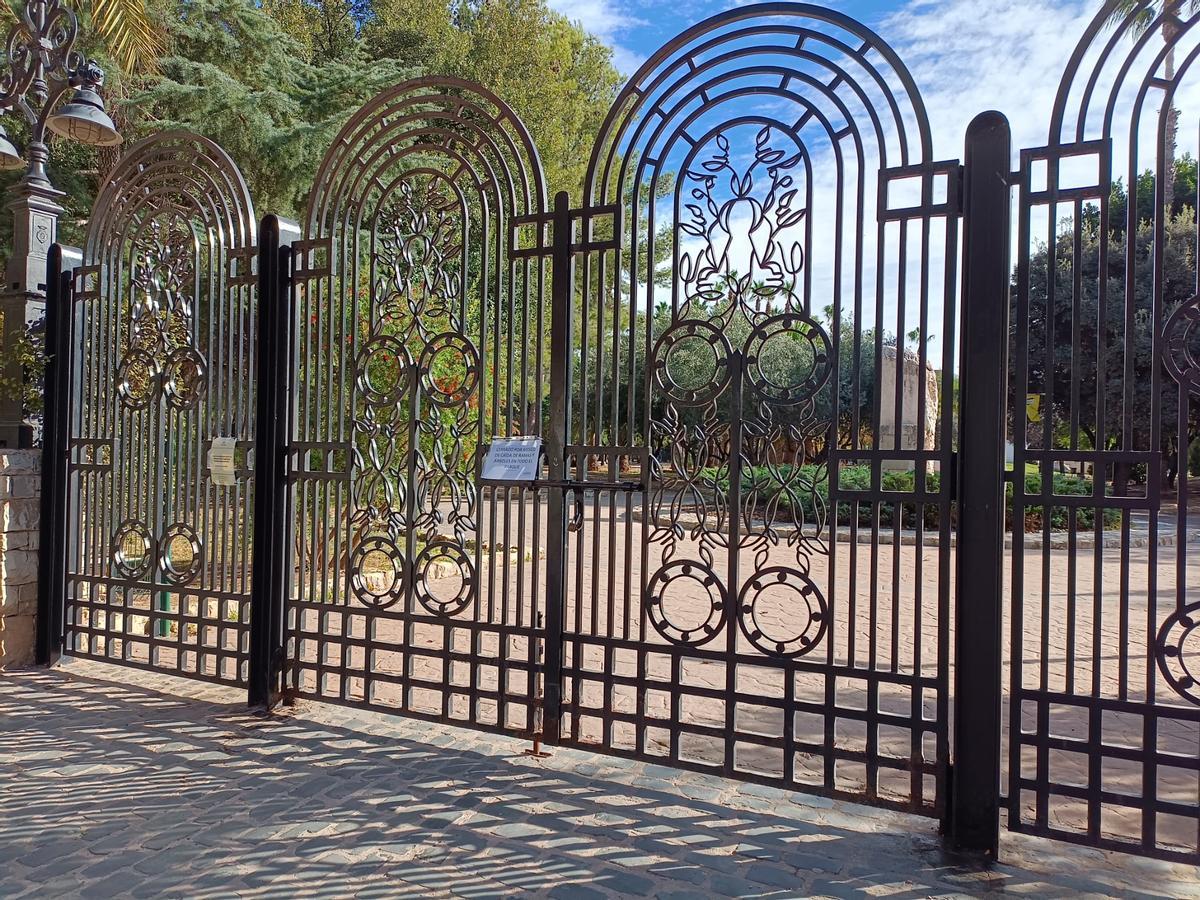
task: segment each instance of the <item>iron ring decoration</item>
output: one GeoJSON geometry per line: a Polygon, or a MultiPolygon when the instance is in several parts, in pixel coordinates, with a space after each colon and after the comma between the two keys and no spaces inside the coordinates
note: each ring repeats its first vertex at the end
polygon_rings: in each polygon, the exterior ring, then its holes
{"type": "Polygon", "coordinates": [[[390,538],[377,536],[366,539],[355,548],[350,560],[350,587],[356,598],[366,606],[375,609],[385,609],[397,603],[403,596],[407,573],[404,557],[397,545],[390,538]],[[391,565],[391,578],[382,584],[372,584],[366,569],[366,563],[373,554],[383,554],[391,565]]]}
{"type": "Polygon", "coordinates": [[[118,379],[117,392],[125,406],[134,410],[143,410],[150,406],[156,393],[157,383],[161,375],[158,363],[150,353],[139,347],[129,349],[119,366],[117,374],[118,379]],[[143,371],[139,373],[134,372],[139,366],[143,371]]]}
{"type": "Polygon", "coordinates": [[[747,341],[745,361],[747,381],[754,392],[768,401],[785,405],[792,405],[812,399],[832,375],[832,345],[824,329],[814,320],[800,313],[790,312],[768,318],[753,329],[747,341]],[[803,378],[792,384],[784,385],[774,382],[762,369],[762,355],[769,342],[782,336],[785,340],[790,335],[808,343],[811,349],[811,365],[803,378]]]}
{"type": "Polygon", "coordinates": [[[706,644],[721,632],[725,616],[727,597],[725,585],[712,569],[703,563],[693,560],[676,560],[668,563],[659,568],[647,585],[645,597],[645,605],[648,619],[659,634],[671,643],[696,647],[706,644]],[[663,607],[667,590],[674,584],[685,579],[697,582],[707,593],[709,606],[704,621],[694,625],[673,623],[663,607]]]}
{"type": "Polygon", "coordinates": [[[438,540],[427,545],[418,556],[414,564],[414,592],[418,600],[425,609],[434,615],[442,617],[450,617],[460,613],[469,606],[475,594],[475,581],[473,565],[467,554],[459,544],[449,540],[438,540]],[[461,584],[454,597],[446,599],[435,596],[428,587],[434,564],[440,559],[447,559],[458,568],[461,584]]]}
{"type": "Polygon", "coordinates": [[[1200,364],[1192,353],[1192,340],[1200,340],[1200,295],[1196,295],[1181,303],[1167,320],[1163,330],[1163,362],[1170,375],[1182,388],[1195,395],[1200,395],[1200,364]]]}
{"type": "Polygon", "coordinates": [[[198,535],[193,527],[185,523],[175,523],[168,527],[161,543],[161,555],[159,566],[163,579],[169,583],[177,585],[184,585],[194,580],[200,572],[202,565],[202,545],[198,535]],[[178,540],[185,542],[190,553],[190,561],[185,565],[181,565],[173,558],[172,547],[178,540]]]}
{"type": "MultiPolygon", "coordinates": [[[[739,598],[739,625],[750,643],[768,656],[795,657],[804,655],[820,643],[827,628],[828,611],[825,598],[815,583],[805,573],[784,566],[768,567],[756,573],[744,585],[739,598]],[[767,626],[760,618],[758,602],[764,592],[771,588],[780,586],[793,592],[800,597],[802,609],[796,611],[801,614],[808,612],[802,628],[790,636],[781,639],[776,632],[776,626],[767,626]]],[[[795,621],[790,615],[788,621],[795,621]]]]}
{"type": "Polygon", "coordinates": [[[393,335],[379,335],[369,340],[360,352],[355,365],[357,388],[367,403],[373,406],[391,406],[398,402],[407,388],[411,366],[411,358],[405,345],[399,338],[393,335]],[[375,361],[394,362],[397,369],[395,381],[391,386],[373,384],[370,368],[375,361]]]}
{"type": "Polygon", "coordinates": [[[460,332],[449,331],[440,333],[429,340],[420,357],[421,382],[424,392],[434,404],[444,407],[460,406],[473,394],[479,381],[480,369],[478,352],[472,343],[460,332]],[[462,380],[452,389],[446,389],[435,381],[433,373],[434,364],[438,357],[447,353],[457,353],[461,358],[464,370],[462,380]]]}
{"type": "Polygon", "coordinates": [[[207,380],[207,366],[204,358],[195,348],[185,347],[176,350],[168,358],[164,367],[164,395],[169,405],[181,410],[193,407],[198,403],[205,391],[207,380]]]}
{"type": "Polygon", "coordinates": [[[111,548],[112,565],[120,577],[131,580],[141,578],[149,569],[152,555],[153,541],[149,530],[145,524],[139,521],[130,519],[123,522],[117,527],[111,548]],[[126,543],[133,540],[140,544],[140,556],[135,556],[127,550],[126,543]]]}
{"type": "Polygon", "coordinates": [[[1155,656],[1162,674],[1169,684],[1180,696],[1194,704],[1200,705],[1200,601],[1178,609],[1165,620],[1156,637],[1155,644],[1155,656]]]}
{"type": "Polygon", "coordinates": [[[702,406],[711,402],[721,394],[729,382],[731,375],[730,359],[732,350],[723,332],[711,322],[697,319],[684,319],[673,323],[657,342],[653,354],[653,369],[655,381],[660,389],[674,402],[683,406],[702,406]],[[669,371],[669,361],[671,354],[681,342],[691,338],[699,339],[709,346],[714,356],[714,374],[707,384],[690,388],[676,383],[669,371]]]}

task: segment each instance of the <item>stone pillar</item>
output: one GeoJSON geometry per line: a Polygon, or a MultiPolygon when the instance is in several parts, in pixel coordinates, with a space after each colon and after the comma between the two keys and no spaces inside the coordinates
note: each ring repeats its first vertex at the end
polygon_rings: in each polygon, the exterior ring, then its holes
{"type": "Polygon", "coordinates": [[[31,665],[34,661],[36,626],[38,554],[40,499],[40,451],[0,449],[0,669],[31,665]]]}
{"type": "MultiPolygon", "coordinates": [[[[31,145],[30,152],[39,162],[34,175],[28,175],[14,190],[15,198],[8,206],[13,215],[13,248],[8,261],[3,288],[0,292],[0,312],[3,316],[3,327],[0,331],[0,347],[3,351],[4,375],[13,383],[19,383],[22,373],[13,355],[16,342],[30,327],[44,319],[48,253],[57,236],[57,222],[63,210],[58,201],[65,195],[50,186],[44,177],[45,147],[31,145]]],[[[30,447],[36,438],[31,423],[25,422],[21,392],[0,392],[0,448],[30,447]]]]}
{"type": "MultiPolygon", "coordinates": [[[[930,362],[926,361],[923,373],[918,355],[910,351],[903,352],[902,387],[902,409],[897,409],[896,398],[897,372],[899,368],[897,348],[883,347],[879,363],[880,377],[880,420],[876,448],[883,453],[897,447],[896,436],[899,431],[899,449],[906,450],[918,449],[933,450],[936,445],[936,432],[938,421],[939,393],[937,375],[930,362]],[[920,391],[924,391],[924,418],[920,419],[920,391]],[[919,445],[918,436],[923,433],[924,441],[919,445]]],[[[884,471],[905,471],[916,467],[905,461],[893,460],[883,463],[884,471]]]]}

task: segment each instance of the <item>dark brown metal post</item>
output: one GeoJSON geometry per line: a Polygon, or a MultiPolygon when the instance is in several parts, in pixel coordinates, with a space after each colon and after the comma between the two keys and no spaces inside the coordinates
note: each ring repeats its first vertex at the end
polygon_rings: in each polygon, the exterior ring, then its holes
{"type": "Polygon", "coordinates": [[[71,282],[73,267],[64,263],[64,248],[55,243],[50,250],[47,263],[47,301],[44,327],[46,363],[45,371],[39,539],[37,621],[35,660],[38,665],[49,666],[57,662],[63,647],[63,610],[65,583],[67,487],[68,472],[70,385],[72,373],[72,303],[71,282]]]}
{"type": "Polygon", "coordinates": [[[1011,135],[1006,118],[998,112],[984,112],[968,126],[965,154],[963,313],[959,403],[960,431],[957,480],[958,494],[953,756],[948,820],[951,844],[958,850],[996,855],[999,837],[1001,694],[1001,627],[1004,539],[1005,396],[1008,365],[1011,135]]]}
{"type": "Polygon", "coordinates": [[[280,696],[284,629],[285,564],[288,543],[286,519],[286,482],[287,406],[290,360],[290,284],[291,258],[290,239],[298,235],[298,227],[275,216],[266,216],[261,223],[259,239],[258,282],[258,386],[255,443],[255,488],[253,565],[251,586],[250,663],[248,699],[251,706],[272,707],[280,696]]]}
{"type": "Polygon", "coordinates": [[[558,744],[561,717],[563,648],[562,644],[565,585],[566,507],[565,501],[566,448],[570,407],[570,359],[571,311],[573,287],[572,227],[569,196],[565,191],[555,195],[553,212],[550,358],[551,372],[549,422],[544,435],[549,479],[555,486],[549,487],[546,566],[546,593],[543,740],[550,744],[558,744]]]}

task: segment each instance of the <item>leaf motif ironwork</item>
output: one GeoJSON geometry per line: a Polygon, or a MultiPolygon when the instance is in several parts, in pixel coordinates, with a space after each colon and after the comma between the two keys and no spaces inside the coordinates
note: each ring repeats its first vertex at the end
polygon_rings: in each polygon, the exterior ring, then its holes
{"type": "Polygon", "coordinates": [[[140,409],[164,398],[170,407],[184,409],[194,405],[203,393],[207,382],[207,361],[196,342],[194,282],[197,251],[196,237],[182,209],[172,204],[160,209],[144,225],[130,249],[130,283],[131,293],[125,351],[118,369],[118,392],[128,407],[140,409]]]}
{"type": "MultiPolygon", "coordinates": [[[[356,412],[352,523],[361,533],[385,537],[395,566],[409,531],[427,547],[414,563],[412,574],[418,600],[437,615],[454,615],[468,604],[468,595],[451,604],[437,604],[423,586],[429,566],[444,559],[458,566],[464,584],[471,586],[470,558],[466,552],[467,535],[476,531],[475,436],[478,426],[479,353],[465,332],[461,274],[462,209],[438,176],[420,175],[403,179],[377,216],[371,264],[373,272],[371,330],[356,364],[359,408],[356,412]]],[[[376,592],[359,592],[360,597],[376,598],[375,606],[392,605],[376,592]]]]}
{"type": "Polygon", "coordinates": [[[689,579],[708,586],[718,552],[754,552],[754,565],[737,600],[736,617],[747,639],[765,655],[796,656],[809,652],[826,634],[826,600],[808,574],[813,554],[827,554],[828,510],[820,489],[828,478],[827,451],[829,423],[819,418],[817,398],[832,376],[832,345],[822,326],[808,314],[800,293],[805,247],[796,232],[808,215],[797,174],[805,153],[794,139],[765,124],[755,134],[753,152],[739,155],[725,131],[716,133],[687,169],[682,187],[687,193],[676,224],[677,276],[683,301],[653,350],[652,381],[665,402],[662,415],[651,418],[651,541],[662,546],[662,564],[647,584],[648,619],[664,638],[676,643],[703,643],[715,637],[715,621],[729,622],[725,597],[709,592],[711,608],[702,628],[672,622],[663,601],[674,580],[689,579]],[[672,357],[688,342],[705,344],[712,356],[712,377],[703,383],[681,383],[672,371],[672,357]],[[795,634],[765,634],[757,602],[776,591],[792,591],[795,634]],[[784,568],[771,561],[773,548],[790,547],[794,565],[784,568]],[[686,542],[699,561],[679,559],[686,542]],[[781,360],[789,377],[785,379],[771,365],[781,360]],[[736,430],[741,451],[733,455],[731,437],[736,430]],[[741,383],[740,395],[731,395],[730,385],[741,383]],[[737,547],[729,548],[731,534],[737,534],[737,547]]]}

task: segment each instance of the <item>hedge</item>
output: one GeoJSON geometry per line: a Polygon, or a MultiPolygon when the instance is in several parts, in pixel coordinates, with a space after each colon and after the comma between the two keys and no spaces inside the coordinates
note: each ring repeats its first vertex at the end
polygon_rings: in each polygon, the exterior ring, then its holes
{"type": "MultiPolygon", "coordinates": [[[[757,507],[761,513],[776,499],[776,517],[790,517],[793,502],[798,500],[806,522],[813,522],[813,492],[827,510],[829,501],[827,472],[818,477],[817,466],[803,465],[793,481],[793,466],[778,466],[778,477],[766,467],[748,467],[742,474],[742,497],[757,493],[757,507]],[[781,481],[791,486],[792,494],[784,490],[781,481]]],[[[940,507],[935,503],[899,498],[894,502],[879,503],[879,522],[884,527],[893,527],[898,505],[903,528],[915,529],[919,509],[927,529],[940,526],[940,507]]],[[[846,494],[855,491],[868,491],[871,484],[870,466],[842,466],[838,473],[842,498],[838,505],[838,526],[850,525],[854,503],[846,502],[846,494]]],[[[1054,472],[1052,492],[1057,495],[1084,496],[1092,493],[1092,480],[1079,476],[1054,472]]],[[[916,489],[916,471],[882,471],[881,486],[886,493],[913,494],[916,489]]],[[[726,469],[708,468],[702,471],[703,486],[726,493],[729,488],[729,477],[726,469]]],[[[1043,528],[1044,505],[1026,505],[1024,519],[1026,532],[1043,528]]],[[[1051,530],[1067,530],[1070,515],[1069,507],[1051,505],[1051,530]]],[[[1075,510],[1076,528],[1094,529],[1095,508],[1079,507],[1075,510]]],[[[1042,474],[1030,471],[1025,477],[1026,495],[1041,493],[1042,474]]],[[[858,504],[857,516],[860,525],[871,525],[874,510],[872,504],[865,500],[858,504]]],[[[925,495],[936,495],[940,490],[940,472],[925,473],[925,495]]],[[[1120,523],[1120,513],[1115,509],[1104,509],[1104,528],[1116,528],[1120,523]]],[[[1006,483],[1006,527],[1012,527],[1013,484],[1006,483]]]]}

